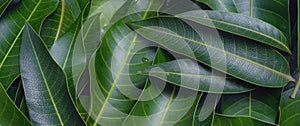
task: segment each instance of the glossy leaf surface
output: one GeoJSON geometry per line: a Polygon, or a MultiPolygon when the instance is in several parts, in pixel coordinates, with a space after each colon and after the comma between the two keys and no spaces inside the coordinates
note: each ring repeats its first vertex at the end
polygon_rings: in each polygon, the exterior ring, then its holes
{"type": "Polygon", "coordinates": [[[29,24],[26,24],[24,31],[22,40],[20,60],[21,64],[21,73],[25,95],[30,117],[34,125],[84,125],[84,123],[77,112],[72,102],[67,89],[67,83],[65,75],[61,68],[59,66],[52,58],[46,47],[41,39],[29,24]]]}

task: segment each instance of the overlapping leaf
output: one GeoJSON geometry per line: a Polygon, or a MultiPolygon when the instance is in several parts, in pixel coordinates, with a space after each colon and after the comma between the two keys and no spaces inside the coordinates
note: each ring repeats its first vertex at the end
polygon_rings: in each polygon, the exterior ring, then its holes
{"type": "MultiPolygon", "coordinates": [[[[289,0],[263,0],[265,1],[257,0],[196,0],[198,1],[206,4],[212,8],[214,10],[229,12],[239,13],[257,18],[266,22],[274,26],[280,30],[285,36],[287,38],[287,42],[289,42],[290,38],[290,34],[289,9],[289,0]]],[[[236,21],[243,20],[242,18],[243,17],[235,19],[238,20],[236,21]]],[[[269,29],[264,29],[267,30],[269,29]]]]}
{"type": "Polygon", "coordinates": [[[182,60],[177,60],[160,64],[154,65],[144,71],[146,75],[152,76],[158,78],[163,79],[163,77],[166,73],[168,75],[166,79],[163,81],[167,81],[176,85],[188,88],[193,90],[212,93],[237,93],[246,92],[251,90],[255,88],[244,82],[231,77],[227,77],[223,74],[224,76],[216,74],[218,73],[216,72],[212,72],[212,70],[206,66],[200,65],[196,63],[191,60],[185,59],[182,60]],[[163,70],[154,69],[151,69],[157,67],[158,67],[162,69],[163,70]]]}
{"type": "Polygon", "coordinates": [[[214,116],[214,121],[213,126],[245,126],[243,125],[252,126],[275,126],[267,123],[261,122],[257,120],[247,117],[233,117],[227,116],[218,115],[214,116]]]}
{"type": "Polygon", "coordinates": [[[0,18],[1,16],[5,10],[12,0],[0,0],[1,5],[0,6],[0,18]]]}
{"type": "Polygon", "coordinates": [[[6,90],[2,87],[4,86],[0,85],[0,99],[1,97],[0,104],[0,125],[14,125],[27,126],[32,125],[31,123],[22,113],[15,105],[14,103],[9,97],[6,93],[6,90]]]}
{"type": "Polygon", "coordinates": [[[282,96],[280,106],[280,120],[279,124],[283,126],[289,126],[296,125],[300,125],[299,118],[300,114],[300,110],[298,108],[300,104],[300,91],[297,92],[297,97],[296,95],[295,99],[291,99],[290,97],[294,89],[294,86],[289,85],[282,94],[282,96]]]}
{"type": "Polygon", "coordinates": [[[253,118],[257,120],[271,124],[276,124],[276,122],[281,94],[282,89],[258,89],[247,93],[235,95],[224,95],[222,98],[222,114],[234,117],[248,117],[253,118]]]}
{"type": "Polygon", "coordinates": [[[50,15],[45,21],[43,24],[43,26],[41,32],[41,36],[48,47],[49,48],[51,47],[53,43],[57,41],[63,35],[68,32],[72,25],[77,19],[79,15],[77,13],[82,13],[82,12],[88,3],[88,0],[80,0],[82,1],[74,0],[60,0],[59,6],[58,7],[55,12],[50,15]]]}
{"type": "Polygon", "coordinates": [[[0,81],[3,85],[6,90],[12,82],[14,80],[20,75],[19,68],[19,56],[20,42],[21,42],[20,38],[26,21],[30,23],[37,32],[39,32],[41,28],[41,25],[44,19],[56,9],[57,4],[57,0],[22,0],[14,9],[3,14],[0,19],[0,57],[0,81]]]}
{"type": "Polygon", "coordinates": [[[249,16],[238,14],[226,12],[212,11],[208,11],[199,10],[195,11],[191,11],[176,15],[177,17],[193,21],[203,25],[219,29],[228,32],[248,38],[259,41],[263,43],[274,47],[287,52],[291,54],[290,48],[290,43],[288,38],[277,28],[267,23],[256,18],[253,18],[249,16]]]}
{"type": "Polygon", "coordinates": [[[29,24],[26,24],[24,30],[22,41],[21,49],[20,62],[21,74],[23,82],[23,86],[30,116],[34,125],[84,125],[84,123],[77,112],[68,93],[67,86],[66,78],[64,73],[57,63],[53,60],[51,56],[46,47],[41,39],[29,24]]]}
{"type": "Polygon", "coordinates": [[[271,48],[260,45],[250,40],[234,36],[226,33],[220,32],[220,41],[212,31],[205,27],[198,26],[199,30],[196,32],[188,25],[179,19],[171,17],[167,17],[163,18],[155,18],[143,21],[128,24],[139,34],[145,38],[161,45],[171,51],[193,58],[204,64],[212,67],[216,69],[227,73],[235,77],[260,86],[269,87],[283,87],[290,81],[294,80],[289,74],[289,65],[285,58],[279,53],[271,48]],[[190,53],[186,50],[192,50],[193,54],[190,53]]]}

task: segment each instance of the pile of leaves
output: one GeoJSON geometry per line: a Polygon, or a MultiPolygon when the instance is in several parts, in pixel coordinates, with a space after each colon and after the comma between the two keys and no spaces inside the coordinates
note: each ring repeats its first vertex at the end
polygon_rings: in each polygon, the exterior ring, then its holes
{"type": "Polygon", "coordinates": [[[96,125],[123,126],[142,125],[165,126],[169,125],[222,126],[260,126],[271,125],[294,126],[300,125],[300,94],[298,80],[298,68],[300,67],[298,47],[298,14],[297,0],[0,0],[0,125],[96,125]]]}

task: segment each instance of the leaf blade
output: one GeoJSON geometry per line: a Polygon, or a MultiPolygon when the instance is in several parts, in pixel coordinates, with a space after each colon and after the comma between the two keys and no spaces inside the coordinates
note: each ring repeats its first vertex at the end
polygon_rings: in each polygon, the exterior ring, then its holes
{"type": "Polygon", "coordinates": [[[135,29],[137,33],[148,40],[150,40],[176,53],[195,59],[200,62],[237,78],[256,85],[267,87],[283,87],[290,81],[295,81],[289,74],[290,69],[287,60],[278,52],[270,48],[259,45],[247,39],[239,38],[226,33],[220,32],[221,40],[216,39],[213,40],[209,38],[216,37],[216,33],[210,32],[210,29],[203,27],[199,28],[203,31],[195,32],[192,28],[180,20],[175,18],[168,17],[164,18],[154,18],[144,21],[128,24],[131,28],[135,29]],[[218,56],[211,56],[206,50],[212,51],[216,55],[221,55],[220,57],[225,57],[225,61],[221,60],[222,63],[211,65],[211,61],[219,63],[218,56]],[[191,55],[187,50],[191,50],[195,53],[191,55]],[[176,29],[183,29],[186,31],[182,32],[176,29]],[[260,75],[264,72],[263,76],[257,77],[257,75],[260,75]],[[247,70],[251,67],[253,67],[251,71],[247,70]],[[269,57],[278,57],[273,59],[269,57]],[[216,45],[222,45],[220,47],[216,45]],[[255,74],[257,72],[260,74],[255,74]]]}
{"type": "Polygon", "coordinates": [[[49,124],[47,125],[60,124],[62,125],[67,124],[71,124],[84,125],[84,123],[78,114],[68,94],[65,75],[61,69],[52,58],[43,42],[29,25],[30,24],[25,24],[24,32],[22,40],[20,61],[21,73],[23,82],[23,86],[27,104],[30,116],[34,124],[49,124]],[[43,64],[48,64],[48,66],[42,65],[43,64]],[[37,89],[32,91],[32,88],[37,89]],[[59,94],[60,96],[56,95],[59,94]],[[46,108],[42,107],[45,106],[46,108]]]}

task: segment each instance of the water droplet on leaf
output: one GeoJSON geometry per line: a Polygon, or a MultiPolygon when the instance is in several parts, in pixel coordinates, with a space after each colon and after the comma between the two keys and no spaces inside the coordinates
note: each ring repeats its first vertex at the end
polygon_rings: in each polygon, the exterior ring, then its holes
{"type": "Polygon", "coordinates": [[[145,57],[143,57],[142,60],[142,62],[148,62],[150,60],[145,57]]]}

